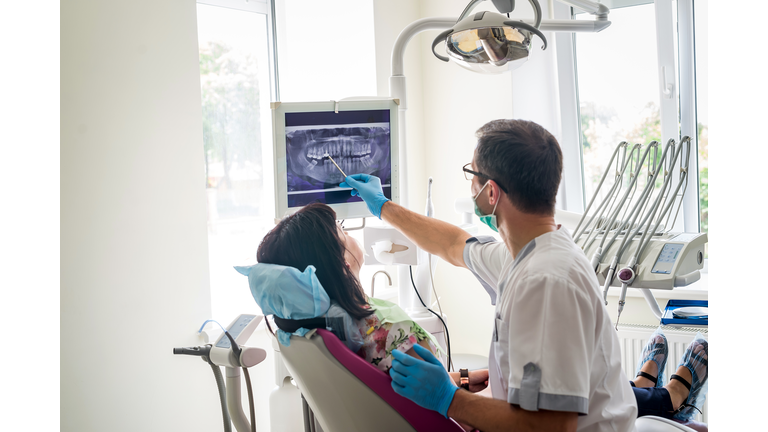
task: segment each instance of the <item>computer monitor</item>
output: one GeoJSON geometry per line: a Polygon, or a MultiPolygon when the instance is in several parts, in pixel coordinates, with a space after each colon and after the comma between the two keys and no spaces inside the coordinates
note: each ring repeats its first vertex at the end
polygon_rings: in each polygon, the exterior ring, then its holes
{"type": "Polygon", "coordinates": [[[340,170],[347,175],[366,173],[380,178],[384,195],[395,202],[399,202],[398,169],[398,104],[392,99],[319,102],[272,103],[275,187],[275,218],[279,219],[313,202],[321,202],[329,205],[336,211],[338,220],[372,216],[366,205],[359,197],[350,195],[351,189],[338,187],[345,177],[340,170]],[[325,158],[327,153],[333,160],[325,158]]]}

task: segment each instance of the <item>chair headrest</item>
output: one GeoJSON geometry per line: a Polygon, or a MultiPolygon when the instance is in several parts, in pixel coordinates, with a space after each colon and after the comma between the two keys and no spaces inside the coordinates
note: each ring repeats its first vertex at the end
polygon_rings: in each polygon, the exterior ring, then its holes
{"type": "MultiPolygon", "coordinates": [[[[310,264],[303,272],[294,267],[262,263],[250,266],[234,266],[238,272],[248,277],[251,293],[264,314],[271,315],[287,320],[302,320],[325,316],[327,320],[326,328],[334,332],[353,352],[357,352],[364,343],[353,318],[342,308],[331,300],[315,274],[316,268],[310,264]]],[[[285,346],[290,346],[290,335],[304,336],[312,329],[302,327],[290,333],[278,328],[277,333],[278,341],[285,346]]]]}
{"type": "Polygon", "coordinates": [[[251,293],[264,314],[272,314],[284,319],[306,319],[320,316],[326,312],[330,306],[330,298],[315,275],[316,270],[314,266],[310,265],[302,272],[293,267],[271,264],[259,263],[248,267],[238,266],[234,267],[238,272],[248,277],[251,293]]]}
{"type": "MultiPolygon", "coordinates": [[[[250,266],[234,266],[238,272],[248,277],[251,293],[265,316],[271,314],[284,319],[298,320],[318,317],[324,315],[331,306],[330,298],[316,277],[314,266],[309,265],[303,272],[293,267],[273,264],[260,263],[250,266]]],[[[278,340],[287,347],[290,343],[290,334],[278,329],[278,340]]],[[[303,336],[310,330],[302,328],[293,333],[299,336],[303,336]]]]}

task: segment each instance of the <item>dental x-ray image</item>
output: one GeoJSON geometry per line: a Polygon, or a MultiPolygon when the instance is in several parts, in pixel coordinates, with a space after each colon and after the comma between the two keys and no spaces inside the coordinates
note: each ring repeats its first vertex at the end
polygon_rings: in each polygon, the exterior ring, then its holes
{"type": "Polygon", "coordinates": [[[368,111],[317,112],[309,113],[286,113],[286,162],[288,207],[299,207],[316,201],[332,204],[351,202],[360,202],[361,198],[351,196],[348,188],[343,189],[338,186],[345,178],[333,162],[348,175],[362,173],[373,175],[381,179],[385,195],[389,198],[391,194],[391,148],[389,110],[368,111]],[[333,160],[326,157],[327,153],[333,160]]]}

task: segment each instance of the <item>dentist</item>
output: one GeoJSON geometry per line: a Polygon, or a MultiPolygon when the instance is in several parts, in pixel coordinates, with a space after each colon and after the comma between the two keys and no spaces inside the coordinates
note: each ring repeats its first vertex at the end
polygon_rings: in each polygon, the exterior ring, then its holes
{"type": "Polygon", "coordinates": [[[474,237],[454,225],[407,210],[385,198],[378,178],[364,174],[349,175],[340,186],[353,188],[352,194],[361,196],[373,214],[389,223],[426,251],[454,265],[469,269],[487,290],[496,309],[488,372],[493,399],[458,388],[438,360],[426,350],[415,347],[422,360],[396,353],[390,373],[395,391],[420,405],[483,431],[631,431],[638,413],[635,398],[621,367],[619,342],[600,294],[596,277],[582,251],[576,246],[567,230],[554,222],[555,200],[562,173],[562,155],[558,142],[549,132],[535,123],[519,120],[494,120],[477,130],[478,141],[472,162],[464,167],[465,176],[470,180],[476,215],[502,237],[503,243],[490,238],[474,237]]]}

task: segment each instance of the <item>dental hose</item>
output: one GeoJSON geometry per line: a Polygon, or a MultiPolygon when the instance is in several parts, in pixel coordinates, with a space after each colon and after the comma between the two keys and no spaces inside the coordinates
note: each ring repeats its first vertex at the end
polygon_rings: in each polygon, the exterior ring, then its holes
{"type": "Polygon", "coordinates": [[[450,372],[452,368],[451,349],[450,338],[448,329],[446,324],[442,317],[431,309],[427,307],[420,295],[413,279],[412,266],[409,266],[410,280],[411,278],[412,285],[421,303],[426,309],[437,317],[442,323],[445,330],[446,336],[447,347],[448,355],[448,365],[447,370],[450,372]]]}
{"type": "Polygon", "coordinates": [[[253,395],[252,386],[248,370],[246,367],[243,367],[244,375],[246,383],[249,401],[251,432],[256,432],[255,421],[255,409],[253,401],[253,395]]]}
{"type": "MultiPolygon", "coordinates": [[[[434,206],[432,200],[432,184],[433,180],[432,177],[429,177],[428,182],[427,201],[425,211],[425,216],[432,218],[434,218],[434,206]]],[[[435,298],[441,317],[443,313],[439,299],[439,297],[436,291],[434,281],[432,267],[432,254],[428,254],[428,267],[430,278],[432,291],[435,297],[435,298]]]]}
{"type": "MultiPolygon", "coordinates": [[[[623,141],[616,147],[597,187],[590,201],[581,217],[579,222],[574,231],[573,239],[576,241],[591,223],[594,216],[586,223],[582,229],[582,224],[602,187],[604,181],[610,171],[613,162],[620,149],[624,148],[626,153],[627,142],[623,141]]],[[[603,200],[595,214],[597,214],[603,206],[607,198],[603,200]]],[[[614,186],[608,196],[612,196],[616,183],[616,175],[614,178],[614,186]]]]}
{"type": "MultiPolygon", "coordinates": [[[[642,211],[644,203],[650,198],[653,187],[653,183],[649,181],[638,200],[634,205],[629,213],[625,210],[625,215],[627,219],[622,221],[616,228],[614,234],[611,239],[605,247],[605,251],[609,250],[621,232],[625,229],[625,234],[618,251],[611,261],[605,280],[603,288],[603,298],[606,306],[608,290],[614,276],[618,262],[624,252],[628,240],[634,236],[634,232],[630,237],[630,233],[635,222],[642,211]]],[[[641,158],[638,157],[637,167],[632,174],[632,178],[627,190],[619,205],[611,216],[611,226],[623,207],[630,192],[634,193],[641,170],[651,149],[657,149],[657,144],[655,140],[646,149],[641,158]]],[[[605,240],[608,236],[607,230],[599,246],[598,252],[602,251],[605,240]]],[[[638,145],[632,148],[634,154],[634,148],[639,149],[638,145]]],[[[630,200],[628,207],[632,204],[630,200]]],[[[593,266],[595,261],[593,258],[593,266]]]]}
{"type": "MultiPolygon", "coordinates": [[[[251,427],[251,432],[256,432],[255,421],[255,409],[254,405],[253,398],[252,386],[250,378],[249,373],[246,367],[242,366],[246,382],[247,392],[249,400],[250,421],[251,427]]],[[[224,333],[230,341],[231,348],[239,364],[240,361],[242,350],[235,340],[229,332],[225,330],[224,333]]]]}
{"type": "MultiPolygon", "coordinates": [[[[213,345],[207,344],[206,346],[174,348],[173,353],[175,354],[200,356],[204,361],[210,365],[215,377],[222,411],[222,418],[225,432],[232,432],[232,420],[229,414],[227,406],[227,401],[226,386],[219,366],[214,363],[210,360],[210,352],[213,345]]],[[[249,399],[251,427],[251,432],[256,432],[255,419],[255,411],[252,387],[249,373],[246,367],[242,367],[246,379],[247,391],[249,399]]],[[[232,351],[235,356],[236,361],[239,365],[242,350],[230,333],[222,327],[224,334],[229,339],[232,351]]],[[[203,325],[200,330],[209,322],[219,323],[212,320],[207,320],[203,325]]]]}
{"type": "Polygon", "coordinates": [[[174,348],[172,352],[176,355],[187,355],[200,356],[207,363],[211,366],[216,382],[221,404],[223,425],[225,432],[232,432],[231,421],[227,408],[227,404],[226,387],[220,368],[210,360],[210,353],[212,345],[208,344],[208,345],[196,347],[192,347],[174,348]]]}
{"type": "MultiPolygon", "coordinates": [[[[631,235],[628,234],[620,246],[618,254],[614,259],[617,260],[629,247],[628,239],[636,236],[641,228],[647,220],[648,224],[641,238],[638,243],[636,251],[632,257],[626,268],[620,271],[629,273],[623,277],[619,276],[622,281],[622,288],[619,303],[616,327],[618,331],[618,322],[624,307],[627,288],[634,280],[634,268],[640,256],[648,245],[653,235],[657,230],[664,216],[669,213],[670,208],[674,203],[674,198],[664,207],[655,224],[652,229],[650,229],[664,195],[663,190],[666,189],[672,176],[665,175],[664,183],[662,189],[650,211],[643,219],[631,235]]],[[[683,147],[681,141],[681,145],[677,150],[673,152],[671,167],[676,163],[683,147]]],[[[662,154],[662,161],[666,159],[667,150],[674,147],[674,139],[670,139],[667,144],[662,154]]],[[[656,168],[649,182],[655,182],[661,168],[660,163],[656,168]]],[[[682,168],[683,176],[687,175],[687,161],[681,161],[681,166],[685,163],[685,168],[682,168]]],[[[683,183],[681,180],[672,196],[675,197],[683,183]]],[[[606,294],[607,290],[608,279],[606,279],[606,294]]],[[[647,198],[650,199],[650,193],[647,198]]]]}
{"type": "Polygon", "coordinates": [[[213,363],[205,356],[205,360],[208,362],[212,369],[215,377],[220,398],[223,419],[224,429],[225,432],[232,432],[231,425],[231,419],[230,419],[226,404],[226,399],[225,386],[221,371],[219,367],[213,363]]]}

